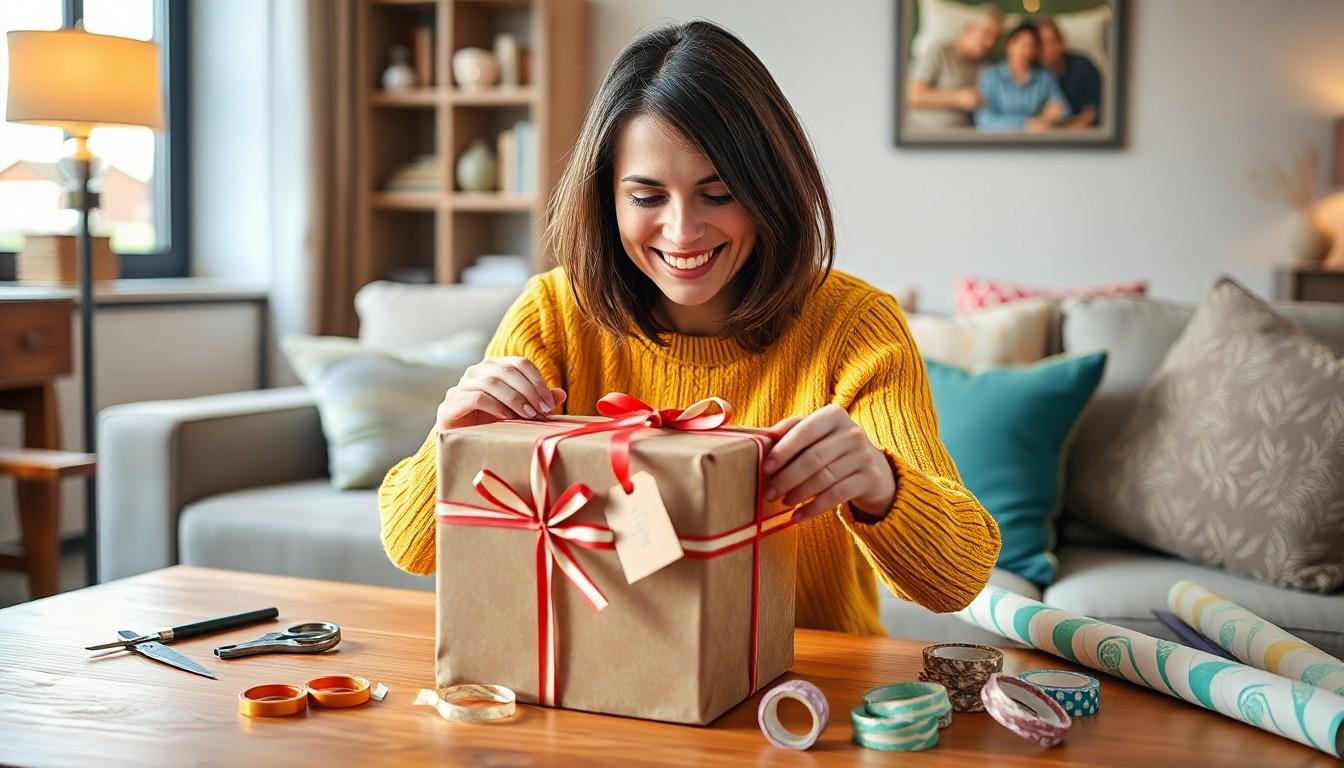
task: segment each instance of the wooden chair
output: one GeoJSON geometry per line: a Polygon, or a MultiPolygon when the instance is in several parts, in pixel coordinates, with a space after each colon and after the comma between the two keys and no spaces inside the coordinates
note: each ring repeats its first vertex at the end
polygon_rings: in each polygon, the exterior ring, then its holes
{"type": "Polygon", "coordinates": [[[26,571],[31,599],[56,594],[60,559],[60,499],[61,481],[68,477],[93,475],[96,463],[94,454],[30,448],[26,449],[0,449],[0,474],[14,477],[17,482],[19,519],[23,542],[22,547],[7,546],[0,550],[0,568],[26,571]]]}

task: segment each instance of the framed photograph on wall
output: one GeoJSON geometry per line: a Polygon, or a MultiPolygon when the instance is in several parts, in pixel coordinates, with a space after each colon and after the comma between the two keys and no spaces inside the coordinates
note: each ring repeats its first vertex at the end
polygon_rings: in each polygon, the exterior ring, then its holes
{"type": "Polygon", "coordinates": [[[906,147],[1119,147],[1123,144],[1126,0],[896,0],[896,145],[906,147]]]}

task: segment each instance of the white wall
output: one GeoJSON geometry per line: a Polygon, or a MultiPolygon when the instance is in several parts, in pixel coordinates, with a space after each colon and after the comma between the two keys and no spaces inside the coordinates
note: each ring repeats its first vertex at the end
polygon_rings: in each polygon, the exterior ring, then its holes
{"type": "MultiPolygon", "coordinates": [[[[308,200],[308,136],[304,82],[304,3],[299,0],[193,0],[191,7],[192,46],[191,50],[192,268],[193,276],[245,279],[270,286],[273,339],[307,331],[307,283],[304,252],[308,200]]],[[[297,383],[276,345],[271,343],[271,383],[276,386],[297,383]]]]}
{"type": "Polygon", "coordinates": [[[924,309],[951,309],[953,280],[960,274],[988,275],[1053,286],[1147,277],[1159,296],[1195,301],[1218,274],[1228,272],[1263,294],[1272,290],[1272,268],[1287,237],[1288,215],[1281,205],[1255,197],[1247,173],[1274,153],[1289,154],[1310,141],[1328,162],[1330,126],[1344,111],[1344,3],[1333,0],[1135,0],[1130,5],[1127,145],[1118,151],[900,150],[893,145],[894,2],[890,0],[638,0],[590,0],[590,86],[595,89],[611,60],[637,33],[666,21],[702,17],[724,25],[744,39],[768,66],[813,137],[832,194],[839,230],[838,266],[880,283],[916,283],[924,309]]]}

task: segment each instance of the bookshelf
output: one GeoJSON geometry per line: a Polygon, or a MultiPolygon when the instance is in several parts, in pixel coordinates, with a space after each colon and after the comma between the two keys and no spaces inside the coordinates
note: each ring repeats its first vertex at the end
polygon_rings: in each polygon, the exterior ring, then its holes
{"type": "Polygon", "coordinates": [[[356,65],[362,81],[357,96],[356,258],[357,286],[381,279],[422,279],[451,284],[482,255],[513,254],[527,257],[533,272],[550,268],[538,251],[547,200],[577,134],[589,96],[586,87],[586,0],[360,0],[356,29],[356,65]],[[497,150],[499,133],[530,120],[535,141],[523,172],[535,180],[534,193],[459,191],[454,175],[458,157],[477,138],[497,150]],[[524,80],[519,85],[470,90],[457,86],[452,73],[452,53],[467,46],[492,50],[498,34],[512,34],[527,51],[524,80]],[[428,80],[406,90],[385,91],[380,83],[393,45],[411,47],[415,28],[429,28],[432,41],[428,80]],[[442,179],[433,189],[389,189],[388,178],[418,159],[442,179]]]}

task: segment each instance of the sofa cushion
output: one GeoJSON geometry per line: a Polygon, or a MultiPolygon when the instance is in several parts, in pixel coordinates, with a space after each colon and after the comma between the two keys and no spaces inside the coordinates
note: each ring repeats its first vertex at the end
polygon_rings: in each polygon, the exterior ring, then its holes
{"type": "MultiPolygon", "coordinates": [[[[1067,477],[1068,487],[1064,517],[1074,517],[1077,509],[1078,480],[1087,467],[1097,462],[1131,414],[1142,391],[1193,314],[1194,305],[1139,298],[1114,298],[1106,299],[1078,299],[1065,302],[1061,309],[1062,351],[1072,354],[1106,349],[1109,360],[1094,398],[1082,415],[1069,449],[1067,477]]],[[[1344,304],[1293,302],[1272,305],[1276,311],[1318,339],[1339,349],[1344,349],[1344,304]]],[[[1072,526],[1064,526],[1063,533],[1067,534],[1072,526]]]]}
{"type": "Polygon", "coordinates": [[[481,360],[488,338],[484,331],[467,329],[439,341],[397,350],[382,349],[345,337],[288,336],[280,343],[289,365],[314,394],[328,450],[329,473],[333,487],[341,490],[375,487],[398,461],[416,450],[434,423],[434,414],[447,389],[457,384],[468,367],[481,360]]]}
{"type": "Polygon", "coordinates": [[[1194,564],[1156,553],[1106,548],[1069,546],[1059,549],[1060,573],[1057,581],[1045,590],[1043,603],[1172,641],[1181,641],[1154,618],[1151,609],[1167,609],[1167,595],[1173,585],[1183,579],[1193,580],[1336,657],[1344,656],[1344,594],[1324,595],[1280,588],[1214,568],[1194,564]]]}
{"type": "MultiPolygon", "coordinates": [[[[1019,644],[975,626],[957,617],[956,613],[935,613],[917,604],[897,597],[887,589],[879,587],[879,606],[881,622],[891,636],[930,642],[962,642],[988,644],[1003,647],[1018,647],[1019,644]]],[[[995,568],[991,574],[989,583],[1037,600],[1041,599],[1041,589],[1034,584],[1002,568],[995,568]]]]}
{"type": "Polygon", "coordinates": [[[1022,301],[967,314],[945,317],[906,312],[906,321],[920,353],[926,358],[967,370],[978,370],[986,367],[1032,363],[1046,356],[1054,311],[1053,302],[1042,299],[1022,301]]]}
{"type": "Polygon", "coordinates": [[[1077,513],[1098,525],[1160,550],[1256,577],[1273,584],[1328,593],[1344,583],[1344,357],[1282,317],[1234,281],[1223,278],[1211,290],[1147,386],[1130,417],[1100,460],[1086,467],[1076,486],[1077,513]]]}
{"type": "Polygon", "coordinates": [[[482,330],[488,337],[492,335],[508,309],[521,290],[522,286],[499,287],[471,286],[456,284],[411,284],[377,281],[364,286],[355,296],[355,307],[359,320],[359,339],[376,347],[393,349],[433,342],[465,330],[482,330]]]}
{"type": "Polygon", "coordinates": [[[248,489],[214,496],[184,507],[179,525],[179,561],[185,564],[387,586],[433,590],[434,577],[413,575],[397,570],[384,553],[375,491],[335,491],[324,478],[310,481],[248,489]]]}

